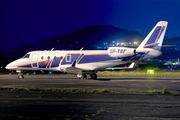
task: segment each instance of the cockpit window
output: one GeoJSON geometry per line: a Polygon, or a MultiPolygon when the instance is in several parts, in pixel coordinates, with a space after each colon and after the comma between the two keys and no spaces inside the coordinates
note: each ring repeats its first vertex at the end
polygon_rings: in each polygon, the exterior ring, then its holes
{"type": "Polygon", "coordinates": [[[30,54],[26,54],[23,58],[29,58],[30,54]]]}

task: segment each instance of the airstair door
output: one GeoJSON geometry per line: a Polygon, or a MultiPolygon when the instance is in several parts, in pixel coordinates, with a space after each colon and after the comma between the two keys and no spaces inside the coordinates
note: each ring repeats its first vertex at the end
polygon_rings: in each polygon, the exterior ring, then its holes
{"type": "Polygon", "coordinates": [[[32,68],[38,68],[39,67],[38,60],[38,55],[39,54],[35,53],[33,55],[32,53],[31,64],[32,68]]]}

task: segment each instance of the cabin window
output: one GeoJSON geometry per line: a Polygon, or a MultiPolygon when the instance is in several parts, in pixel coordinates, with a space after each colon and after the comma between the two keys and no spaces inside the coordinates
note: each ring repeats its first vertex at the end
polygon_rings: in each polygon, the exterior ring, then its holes
{"type": "Polygon", "coordinates": [[[47,58],[49,61],[50,57],[50,56],[48,56],[47,58]]]}
{"type": "Polygon", "coordinates": [[[57,59],[56,55],[55,57],[54,55],[54,60],[57,59]]]}
{"type": "Polygon", "coordinates": [[[26,54],[23,58],[29,58],[30,54],[26,54]]]}
{"type": "Polygon", "coordinates": [[[63,59],[63,56],[61,56],[61,59],[63,59]]]}
{"type": "Polygon", "coordinates": [[[71,62],[71,55],[67,55],[66,58],[66,62],[71,62]]]}
{"type": "Polygon", "coordinates": [[[41,59],[42,60],[45,58],[42,56],[41,59]]]}

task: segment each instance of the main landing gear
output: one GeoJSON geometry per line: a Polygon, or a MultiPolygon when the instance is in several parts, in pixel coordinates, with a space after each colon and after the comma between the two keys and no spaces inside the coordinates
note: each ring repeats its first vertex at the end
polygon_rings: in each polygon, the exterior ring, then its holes
{"type": "Polygon", "coordinates": [[[82,70],[78,70],[77,78],[78,77],[80,79],[87,79],[87,75],[84,73],[82,73],[82,70]]]}
{"type": "MultiPolygon", "coordinates": [[[[77,78],[78,77],[80,79],[87,79],[87,77],[86,73],[82,73],[82,70],[78,70],[77,78]]],[[[97,76],[95,72],[91,72],[90,74],[90,78],[93,79],[97,79],[97,76]]]]}
{"type": "Polygon", "coordinates": [[[91,79],[97,79],[97,75],[94,73],[92,74],[90,74],[91,79]]]}

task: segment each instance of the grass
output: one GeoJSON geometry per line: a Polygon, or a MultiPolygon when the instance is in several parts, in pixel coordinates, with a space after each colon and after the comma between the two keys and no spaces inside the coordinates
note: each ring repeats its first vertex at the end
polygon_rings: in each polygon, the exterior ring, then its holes
{"type": "Polygon", "coordinates": [[[65,118],[62,120],[71,120],[71,118],[65,118]]]}
{"type": "Polygon", "coordinates": [[[164,88],[162,92],[164,94],[170,94],[168,89],[166,88],[164,88]]]}
{"type": "Polygon", "coordinates": [[[151,91],[151,93],[163,93],[160,91],[151,91]]]}
{"type": "Polygon", "coordinates": [[[94,93],[95,92],[94,88],[93,90],[91,90],[88,92],[94,93]]]}
{"type": "Polygon", "coordinates": [[[34,84],[32,87],[28,87],[27,91],[36,91],[35,86],[34,84]]]}
{"type": "Polygon", "coordinates": [[[103,112],[105,112],[105,111],[101,106],[101,109],[97,110],[98,111],[94,114],[92,114],[92,116],[97,115],[103,112]]]}
{"type": "Polygon", "coordinates": [[[104,89],[103,89],[98,90],[99,93],[103,93],[108,91],[104,89]]]}
{"type": "Polygon", "coordinates": [[[166,94],[170,94],[169,90],[167,88],[163,88],[163,90],[161,91],[156,91],[158,90],[152,91],[114,91],[102,89],[96,90],[92,89],[94,90],[86,90],[72,89],[74,88],[68,89],[51,89],[45,88],[39,89],[35,88],[34,84],[32,87],[28,87],[27,89],[25,88],[16,88],[14,84],[13,87],[14,88],[2,88],[4,87],[0,86],[0,91],[25,91],[29,92],[34,91],[38,91],[40,95],[43,91],[56,92],[69,93],[73,93],[71,94],[76,93],[109,93],[114,94],[123,93],[121,94],[125,93],[129,94],[140,93],[153,93],[166,94]]]}
{"type": "Polygon", "coordinates": [[[97,114],[99,114],[106,111],[102,109],[104,108],[100,107],[102,108],[100,109],[95,113],[97,114]]]}
{"type": "Polygon", "coordinates": [[[176,70],[172,71],[165,69],[162,70],[158,69],[154,69],[154,74],[147,74],[147,70],[136,69],[134,70],[128,70],[112,71],[106,71],[100,72],[102,71],[97,72],[97,75],[106,75],[104,76],[109,75],[115,75],[124,76],[122,75],[131,76],[180,76],[180,70],[176,70]]]}

